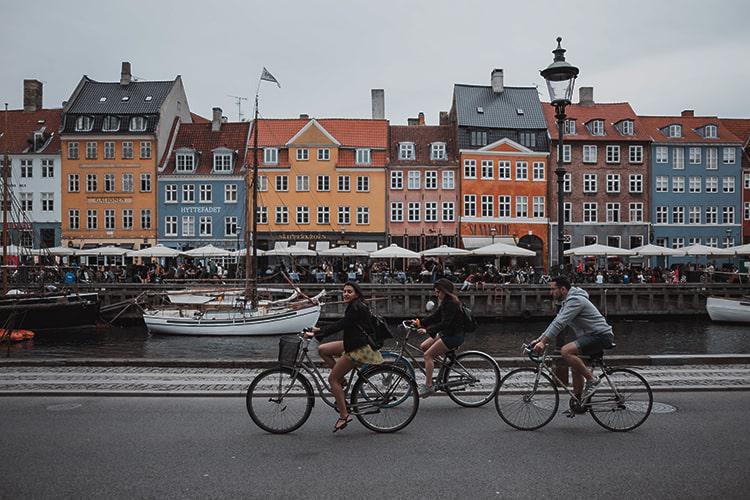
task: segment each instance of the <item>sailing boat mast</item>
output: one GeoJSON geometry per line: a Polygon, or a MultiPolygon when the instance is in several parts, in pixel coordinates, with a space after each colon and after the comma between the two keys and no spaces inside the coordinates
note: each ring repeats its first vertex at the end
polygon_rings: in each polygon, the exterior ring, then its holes
{"type": "Polygon", "coordinates": [[[2,211],[3,215],[2,234],[2,294],[5,295],[8,291],[8,258],[8,211],[10,195],[9,190],[9,177],[10,163],[8,150],[9,146],[8,129],[8,103],[5,103],[3,137],[4,135],[6,148],[2,164],[3,195],[2,202],[2,211]]]}
{"type": "Polygon", "coordinates": [[[253,164],[252,187],[252,198],[250,216],[252,223],[252,254],[249,247],[246,244],[246,262],[247,276],[251,289],[251,303],[253,307],[257,306],[258,299],[257,290],[257,258],[258,248],[257,221],[258,170],[258,93],[256,91],[255,100],[255,105],[253,125],[253,164]]]}

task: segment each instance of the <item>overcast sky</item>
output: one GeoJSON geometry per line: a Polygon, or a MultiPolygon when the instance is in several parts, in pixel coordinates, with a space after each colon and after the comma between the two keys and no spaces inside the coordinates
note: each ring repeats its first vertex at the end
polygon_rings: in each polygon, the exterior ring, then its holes
{"type": "Polygon", "coordinates": [[[437,124],[439,110],[449,110],[453,83],[489,84],[491,69],[504,68],[506,86],[538,85],[545,101],[548,95],[538,71],[550,63],[556,36],[562,36],[569,61],[581,69],[577,86],[593,86],[596,102],[630,102],[638,114],[677,114],[684,109],[695,109],[696,114],[750,118],[750,28],[750,4],[747,0],[553,1],[380,0],[272,1],[123,0],[119,1],[2,0],[0,39],[0,99],[14,109],[22,107],[22,79],[35,78],[44,82],[44,107],[57,107],[68,98],[83,74],[100,81],[119,81],[121,61],[131,61],[133,74],[140,79],[168,80],[182,74],[191,110],[209,118],[213,106],[221,107],[231,120],[237,120],[237,107],[231,95],[246,96],[242,110],[248,118],[263,65],[280,81],[282,89],[265,82],[261,88],[261,117],[295,117],[304,112],[314,117],[371,117],[370,88],[385,88],[386,116],[394,124],[406,124],[406,119],[424,110],[428,123],[437,124]]]}

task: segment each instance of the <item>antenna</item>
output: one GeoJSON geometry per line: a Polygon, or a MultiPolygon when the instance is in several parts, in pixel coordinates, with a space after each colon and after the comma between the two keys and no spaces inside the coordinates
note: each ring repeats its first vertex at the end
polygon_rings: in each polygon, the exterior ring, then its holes
{"type": "Polygon", "coordinates": [[[245,102],[249,99],[246,97],[233,95],[227,95],[235,99],[235,104],[237,105],[238,109],[238,121],[242,121],[243,114],[241,108],[243,99],[245,102]]]}

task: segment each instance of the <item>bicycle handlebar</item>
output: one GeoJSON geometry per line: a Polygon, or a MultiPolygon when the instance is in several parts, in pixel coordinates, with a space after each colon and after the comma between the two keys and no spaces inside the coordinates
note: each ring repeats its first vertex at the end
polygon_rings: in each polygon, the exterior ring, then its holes
{"type": "Polygon", "coordinates": [[[536,354],[531,344],[523,343],[522,346],[522,353],[527,355],[531,361],[538,364],[542,362],[546,354],[548,346],[546,344],[541,354],[536,354]]]}

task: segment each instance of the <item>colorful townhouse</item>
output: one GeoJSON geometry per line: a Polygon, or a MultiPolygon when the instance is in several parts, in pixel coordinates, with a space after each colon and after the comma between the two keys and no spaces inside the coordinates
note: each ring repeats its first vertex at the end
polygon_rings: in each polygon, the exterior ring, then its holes
{"type": "MultiPolygon", "coordinates": [[[[60,176],[61,172],[60,139],[59,131],[62,109],[43,109],[43,84],[37,80],[24,80],[24,106],[22,110],[3,111],[0,115],[0,155],[8,154],[11,168],[9,187],[11,201],[8,205],[8,220],[10,243],[30,248],[50,248],[60,244],[61,208],[60,176]]],[[[0,222],[5,213],[0,210],[0,222]]],[[[0,189],[0,200],[4,195],[0,189]]],[[[0,160],[5,160],[3,155],[0,160]]]]}
{"type": "MultiPolygon", "coordinates": [[[[655,244],[678,248],[698,243],[710,246],[732,246],[740,241],[742,197],[741,177],[742,143],[717,117],[695,116],[692,110],[686,110],[679,116],[640,116],[639,120],[653,139],[651,161],[651,218],[655,244]]],[[[696,262],[694,257],[670,258],[670,262],[696,262]]],[[[705,262],[706,258],[701,256],[700,261],[705,262]]]]}
{"type": "Polygon", "coordinates": [[[168,151],[159,167],[158,174],[158,241],[166,246],[184,251],[209,244],[231,250],[244,247],[243,230],[246,226],[246,162],[247,140],[250,122],[229,123],[224,120],[221,108],[213,108],[213,121],[206,123],[178,123],[168,151]]]}
{"type": "Polygon", "coordinates": [[[742,244],[750,243],[750,119],[721,119],[721,121],[727,129],[740,139],[743,145],[742,165],[742,244]]]}
{"type": "Polygon", "coordinates": [[[387,243],[393,243],[417,252],[443,245],[456,246],[458,239],[457,205],[458,201],[458,160],[453,131],[450,126],[427,126],[424,122],[424,115],[420,113],[414,124],[406,126],[390,126],[390,161],[387,168],[388,184],[388,198],[387,243]]]}
{"type": "Polygon", "coordinates": [[[62,244],[85,249],[110,244],[135,249],[151,246],[157,242],[157,164],[168,148],[168,141],[178,123],[190,123],[192,118],[180,75],[170,81],[137,81],[133,79],[130,63],[123,61],[120,82],[97,82],[84,75],[63,108],[61,135],[62,161],[62,244]]]}
{"type": "MultiPolygon", "coordinates": [[[[567,171],[564,186],[564,198],[565,248],[578,247],[595,243],[629,249],[649,243],[649,147],[651,136],[628,103],[596,103],[593,97],[593,87],[581,87],[579,91],[579,102],[567,106],[563,134],[563,165],[567,171]]],[[[557,266],[557,216],[558,195],[557,177],[554,173],[549,177],[550,200],[550,232],[555,242],[550,250],[552,264],[557,266]]],[[[551,151],[556,164],[558,135],[554,107],[545,103],[544,109],[552,140],[551,151]]]]}
{"type": "Polygon", "coordinates": [[[278,244],[308,245],[312,249],[324,249],[331,246],[348,245],[372,251],[385,244],[386,218],[386,185],[385,172],[388,150],[388,121],[383,119],[313,119],[301,114],[299,119],[258,119],[258,153],[253,150],[253,131],[250,132],[248,162],[250,173],[256,154],[259,168],[258,189],[258,244],[260,249],[272,249],[278,244]]]}

